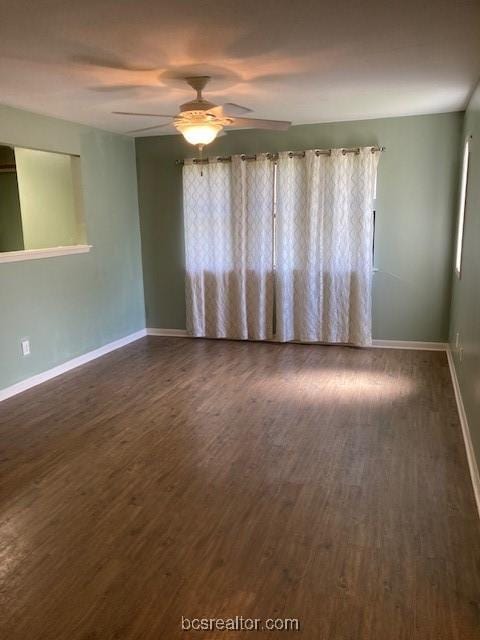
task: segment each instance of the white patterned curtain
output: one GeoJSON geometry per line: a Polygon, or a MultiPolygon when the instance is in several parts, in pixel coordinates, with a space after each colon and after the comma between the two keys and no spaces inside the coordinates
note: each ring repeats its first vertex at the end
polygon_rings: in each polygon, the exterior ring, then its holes
{"type": "Polygon", "coordinates": [[[190,335],[207,337],[263,340],[272,338],[273,310],[273,237],[272,230],[273,164],[267,157],[258,155],[256,160],[243,160],[241,156],[233,156],[231,162],[220,162],[213,158],[201,166],[190,161],[185,162],[183,170],[184,222],[185,228],[187,328],[190,335]]]}
{"type": "Polygon", "coordinates": [[[371,297],[373,222],[373,202],[378,156],[368,147],[360,149],[358,153],[345,153],[340,149],[332,150],[330,155],[318,155],[313,151],[307,151],[304,157],[290,157],[288,153],[280,153],[277,172],[277,216],[276,297],[277,339],[283,341],[327,342],[360,345],[371,345],[371,297]]]}

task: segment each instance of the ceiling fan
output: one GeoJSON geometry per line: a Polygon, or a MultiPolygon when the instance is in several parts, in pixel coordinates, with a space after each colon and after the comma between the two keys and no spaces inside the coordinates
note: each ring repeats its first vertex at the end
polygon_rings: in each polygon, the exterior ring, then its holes
{"type": "Polygon", "coordinates": [[[252,128],[274,130],[287,130],[292,123],[288,121],[270,120],[240,117],[246,113],[251,112],[251,109],[232,103],[228,103],[218,106],[202,97],[202,91],[210,79],[210,76],[196,76],[183,78],[197,93],[196,99],[180,105],[180,112],[177,116],[152,113],[138,113],[115,111],[114,114],[168,118],[169,122],[130,131],[127,133],[135,133],[152,130],[167,126],[173,122],[174,127],[180,132],[189,143],[198,146],[200,150],[206,145],[210,143],[226,128],[252,128]]]}

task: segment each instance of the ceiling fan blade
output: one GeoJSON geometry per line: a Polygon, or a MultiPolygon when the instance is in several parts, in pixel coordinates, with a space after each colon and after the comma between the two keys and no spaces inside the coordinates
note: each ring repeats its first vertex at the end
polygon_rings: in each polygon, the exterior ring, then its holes
{"type": "Polygon", "coordinates": [[[124,84],[122,85],[107,85],[93,86],[88,88],[92,91],[99,92],[111,92],[132,90],[147,89],[156,89],[158,88],[151,85],[134,85],[124,84]]]}
{"type": "Polygon", "coordinates": [[[208,112],[219,117],[230,117],[240,116],[243,114],[251,112],[252,110],[246,107],[233,103],[225,103],[225,104],[218,106],[208,110],[208,112]]]}
{"type": "Polygon", "coordinates": [[[275,130],[283,131],[288,129],[292,123],[287,121],[247,118],[234,118],[233,122],[225,126],[228,128],[253,128],[275,130]]]}
{"type": "Polygon", "coordinates": [[[131,65],[118,57],[107,54],[108,55],[97,55],[82,54],[70,56],[70,60],[75,63],[86,66],[126,71],[136,71],[140,72],[153,71],[158,67],[153,66],[137,65],[131,65]]]}
{"type": "Polygon", "coordinates": [[[152,130],[168,126],[172,123],[170,122],[166,122],[168,123],[164,123],[157,125],[151,126],[138,129],[132,130],[125,132],[127,134],[138,133],[152,130]]]}
{"type": "Polygon", "coordinates": [[[171,114],[167,115],[168,114],[148,113],[127,112],[121,111],[115,111],[111,113],[117,115],[142,116],[151,117],[171,118],[175,118],[177,116],[171,114]]]}

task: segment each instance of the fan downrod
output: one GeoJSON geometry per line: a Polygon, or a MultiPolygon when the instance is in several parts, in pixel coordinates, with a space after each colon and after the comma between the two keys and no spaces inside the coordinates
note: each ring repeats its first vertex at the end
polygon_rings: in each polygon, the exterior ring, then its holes
{"type": "Polygon", "coordinates": [[[191,77],[184,77],[185,81],[197,92],[197,99],[201,99],[202,96],[201,93],[204,88],[210,80],[212,78],[209,76],[195,76],[191,77]]]}

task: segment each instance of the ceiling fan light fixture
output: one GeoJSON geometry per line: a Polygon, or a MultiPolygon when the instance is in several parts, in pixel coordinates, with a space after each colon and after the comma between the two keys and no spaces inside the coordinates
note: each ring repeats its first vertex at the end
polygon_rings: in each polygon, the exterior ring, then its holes
{"type": "Polygon", "coordinates": [[[181,105],[179,114],[175,116],[167,116],[163,114],[149,113],[114,112],[121,115],[129,115],[168,118],[169,122],[133,130],[126,133],[137,133],[149,131],[172,124],[184,137],[187,142],[198,147],[201,151],[204,146],[210,144],[224,128],[251,128],[273,130],[287,130],[292,122],[284,121],[237,117],[238,113],[247,113],[252,110],[233,103],[228,103],[218,106],[202,97],[202,90],[210,79],[207,75],[183,78],[196,91],[197,95],[195,99],[181,105]]]}
{"type": "Polygon", "coordinates": [[[189,143],[193,145],[206,145],[211,143],[217,136],[224,127],[220,124],[212,122],[205,123],[181,123],[175,124],[175,126],[189,143]]]}

